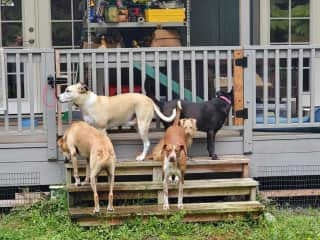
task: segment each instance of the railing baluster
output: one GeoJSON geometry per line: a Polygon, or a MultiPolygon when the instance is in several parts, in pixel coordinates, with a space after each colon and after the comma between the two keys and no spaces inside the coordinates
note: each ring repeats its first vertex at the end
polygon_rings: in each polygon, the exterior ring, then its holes
{"type": "MultiPolygon", "coordinates": [[[[46,61],[45,54],[43,53],[41,53],[40,70],[40,85],[41,91],[45,91],[43,90],[47,87],[44,86],[50,87],[48,86],[47,85],[47,77],[49,76],[45,76],[46,61]]],[[[44,94],[48,94],[46,93],[41,92],[41,111],[43,115],[42,119],[43,123],[43,130],[47,130],[47,113],[45,103],[45,98],[46,98],[44,94]]]]}
{"type": "Polygon", "coordinates": [[[196,90],[196,70],[195,55],[195,51],[192,51],[191,58],[191,83],[192,89],[191,87],[192,95],[192,101],[195,102],[196,102],[197,91],[196,90]]]}
{"type": "Polygon", "coordinates": [[[103,63],[104,67],[104,78],[105,94],[107,96],[109,96],[109,65],[108,52],[105,52],[103,57],[104,65],[103,63]]]}
{"type": "Polygon", "coordinates": [[[185,99],[184,94],[184,54],[182,50],[180,50],[179,53],[179,76],[180,92],[180,99],[185,99]]]}
{"type": "Polygon", "coordinates": [[[169,49],[169,51],[167,51],[167,78],[168,82],[167,83],[168,85],[167,90],[168,100],[172,100],[172,53],[169,49]]]}
{"type": "Polygon", "coordinates": [[[159,68],[159,53],[157,50],[154,54],[154,60],[155,76],[155,95],[157,99],[160,99],[160,84],[159,77],[160,73],[159,68]]]}
{"type": "Polygon", "coordinates": [[[28,71],[24,71],[26,72],[25,77],[26,75],[26,83],[28,84],[29,88],[29,92],[30,96],[29,96],[30,114],[30,122],[31,120],[30,128],[33,132],[35,128],[35,124],[34,107],[35,104],[34,99],[34,94],[35,96],[34,88],[35,90],[34,86],[33,67],[32,60],[33,58],[32,53],[29,53],[28,56],[28,60],[27,67],[28,71]]]}
{"type": "MultiPolygon", "coordinates": [[[[17,88],[16,86],[17,96],[17,103],[18,121],[18,130],[21,131],[22,129],[22,112],[21,89],[22,91],[21,82],[21,67],[20,69],[21,63],[21,57],[19,53],[17,53],[16,56],[16,80],[17,88]]],[[[23,65],[24,67],[25,69],[25,65],[23,65]]],[[[24,97],[26,97],[25,95],[24,97]]],[[[25,70],[24,71],[25,73],[25,70]]],[[[24,78],[25,80],[25,77],[24,78]]]]}
{"type": "MultiPolygon", "coordinates": [[[[67,82],[68,86],[72,84],[73,83],[72,78],[72,64],[71,55],[69,52],[67,55],[67,82]]],[[[72,103],[68,103],[68,123],[71,124],[72,122],[72,103]]]]}
{"type": "Polygon", "coordinates": [[[220,52],[221,51],[217,50],[215,52],[215,92],[220,91],[220,52]]]}
{"type": "Polygon", "coordinates": [[[257,82],[256,65],[256,50],[253,50],[252,53],[252,77],[253,81],[252,82],[253,85],[252,90],[253,88],[252,95],[252,105],[253,113],[252,111],[253,117],[253,125],[257,124],[256,123],[256,100],[257,82]]]}
{"type": "Polygon", "coordinates": [[[145,90],[143,86],[144,86],[146,78],[146,56],[145,51],[142,51],[141,54],[141,82],[142,90],[143,94],[145,94],[145,90]]]}
{"type": "Polygon", "coordinates": [[[280,54],[279,49],[276,49],[275,64],[275,112],[276,124],[279,124],[280,120],[280,54]]]}
{"type": "Polygon", "coordinates": [[[133,52],[131,51],[129,51],[129,92],[134,92],[134,77],[133,62],[133,52]]]}
{"type": "Polygon", "coordinates": [[[80,53],[79,64],[79,74],[80,74],[79,78],[80,82],[84,82],[84,58],[83,53],[80,53]]]}
{"type": "Polygon", "coordinates": [[[311,51],[311,70],[310,89],[311,96],[310,103],[310,122],[314,123],[315,121],[315,96],[316,92],[319,94],[319,90],[316,91],[315,87],[315,82],[317,79],[316,73],[317,73],[316,69],[315,48],[312,48],[311,51]]]}
{"type": "Polygon", "coordinates": [[[208,52],[206,49],[203,53],[204,58],[203,59],[203,84],[204,94],[203,92],[204,101],[208,101],[208,79],[209,81],[208,76],[208,52]]]}
{"type": "Polygon", "coordinates": [[[287,123],[291,123],[291,98],[292,78],[292,59],[291,55],[292,55],[291,49],[288,49],[287,54],[287,90],[286,88],[287,94],[287,99],[286,103],[287,107],[287,123]]]}
{"type": "Polygon", "coordinates": [[[119,51],[118,51],[116,55],[117,59],[116,60],[116,83],[117,93],[118,95],[121,94],[122,90],[121,81],[121,55],[119,51]]]}
{"type": "Polygon", "coordinates": [[[268,50],[265,49],[263,55],[263,99],[264,113],[263,111],[264,119],[264,123],[267,124],[268,122],[268,50]]]}
{"type": "MultiPolygon", "coordinates": [[[[97,77],[96,62],[96,53],[92,53],[91,58],[91,64],[92,70],[91,68],[92,78],[92,84],[93,92],[98,93],[97,90],[97,77]]],[[[89,65],[90,67],[90,64],[89,65]]]]}
{"type": "Polygon", "coordinates": [[[298,104],[298,117],[299,123],[302,123],[303,121],[303,105],[302,107],[303,93],[302,95],[303,91],[303,49],[299,49],[299,53],[298,68],[298,100],[297,98],[298,104]]]}

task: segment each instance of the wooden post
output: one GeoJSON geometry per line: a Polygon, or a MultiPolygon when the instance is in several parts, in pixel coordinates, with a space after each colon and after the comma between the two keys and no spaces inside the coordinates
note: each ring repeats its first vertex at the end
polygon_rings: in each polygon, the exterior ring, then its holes
{"type": "Polygon", "coordinates": [[[250,193],[250,201],[256,201],[256,197],[257,189],[258,188],[255,187],[251,188],[250,193]]]}
{"type": "Polygon", "coordinates": [[[249,174],[248,163],[244,163],[246,164],[243,164],[242,169],[242,177],[244,178],[248,178],[249,176],[249,174]]]}
{"type": "MultiPolygon", "coordinates": [[[[154,167],[153,170],[153,181],[156,182],[162,182],[162,168],[160,167],[154,167]]],[[[163,192],[164,191],[160,190],[158,192],[158,198],[157,196],[158,202],[158,204],[163,204],[163,192]]]]}
{"type": "MultiPolygon", "coordinates": [[[[243,50],[236,50],[233,55],[234,59],[234,64],[233,62],[234,70],[234,87],[233,91],[234,97],[234,114],[238,111],[243,109],[244,105],[244,101],[243,86],[244,81],[243,77],[244,75],[244,71],[242,66],[236,66],[235,62],[236,62],[237,59],[242,59],[244,55],[243,50]]],[[[235,117],[234,120],[234,125],[243,125],[243,120],[244,119],[235,117]]]]}

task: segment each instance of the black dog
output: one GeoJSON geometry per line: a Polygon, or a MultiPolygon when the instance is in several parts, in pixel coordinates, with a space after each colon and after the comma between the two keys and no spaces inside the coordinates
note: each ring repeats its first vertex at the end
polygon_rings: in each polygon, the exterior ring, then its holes
{"type": "MultiPolygon", "coordinates": [[[[181,100],[182,109],[181,118],[195,118],[197,121],[197,130],[203,131],[207,133],[207,148],[209,155],[213,160],[218,159],[218,157],[215,153],[215,137],[218,130],[221,129],[225,121],[228,116],[230,109],[233,103],[233,88],[231,91],[226,93],[221,91],[217,92],[216,97],[208,101],[200,103],[195,103],[183,100],[181,100]]],[[[161,102],[154,97],[150,92],[147,92],[147,95],[153,99],[155,103],[159,106],[161,110],[165,115],[169,115],[176,106],[177,104],[177,100],[173,100],[168,102],[161,102]]],[[[170,123],[162,122],[166,128],[170,126],[170,123]]]]}

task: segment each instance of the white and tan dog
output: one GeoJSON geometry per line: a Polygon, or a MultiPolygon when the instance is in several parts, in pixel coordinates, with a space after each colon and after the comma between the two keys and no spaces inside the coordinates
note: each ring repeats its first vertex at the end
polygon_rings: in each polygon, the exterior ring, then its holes
{"type": "Polygon", "coordinates": [[[135,117],[138,129],[138,131],[143,142],[143,152],[135,159],[140,160],[144,160],[149,148],[150,144],[148,133],[151,122],[155,112],[163,121],[172,122],[176,115],[176,110],[174,109],[170,117],[163,115],[159,109],[150,98],[142,94],[134,93],[128,93],[110,97],[106,96],[99,96],[88,90],[87,86],[83,83],[78,83],[67,87],[64,93],[60,94],[58,98],[60,102],[72,102],[79,107],[82,113],[84,121],[97,128],[103,131],[115,127],[126,125],[135,117]]]}
{"type": "MultiPolygon", "coordinates": [[[[185,135],[185,141],[188,149],[191,147],[193,139],[197,130],[196,125],[196,119],[188,118],[184,118],[186,119],[180,119],[179,125],[184,129],[185,135]]],[[[147,156],[148,161],[149,160],[162,161],[163,159],[163,157],[162,152],[163,154],[164,137],[160,139],[159,143],[152,149],[152,153],[147,156]]]]}
{"type": "Polygon", "coordinates": [[[179,122],[181,107],[180,101],[178,101],[177,111],[177,115],[175,120],[173,124],[166,130],[164,138],[164,143],[162,152],[163,160],[162,166],[163,172],[163,193],[164,201],[163,210],[169,210],[168,189],[168,183],[177,184],[179,183],[178,198],[178,208],[183,210],[183,191],[184,177],[186,169],[187,161],[187,145],[186,141],[185,132],[183,128],[178,124],[179,122]]]}
{"type": "Polygon", "coordinates": [[[108,204],[107,211],[113,211],[113,192],[115,172],[116,157],[113,146],[109,138],[105,134],[84,122],[85,121],[73,122],[70,127],[67,129],[62,137],[58,139],[58,145],[60,150],[64,155],[66,157],[71,159],[74,171],[75,182],[76,186],[87,184],[89,181],[89,174],[90,176],[90,181],[93,193],[94,193],[94,213],[98,213],[100,211],[99,200],[96,183],[98,174],[105,169],[108,175],[109,189],[108,204]],[[81,155],[87,159],[86,174],[86,178],[84,182],[80,183],[80,179],[78,175],[77,154],[81,155]]]}

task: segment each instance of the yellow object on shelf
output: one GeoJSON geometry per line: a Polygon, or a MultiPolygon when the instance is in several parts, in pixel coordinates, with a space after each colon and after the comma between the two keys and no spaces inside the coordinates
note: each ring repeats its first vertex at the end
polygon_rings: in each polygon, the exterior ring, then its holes
{"type": "Polygon", "coordinates": [[[146,22],[184,22],[185,18],[185,8],[179,8],[175,9],[146,9],[145,12],[145,16],[146,22]]]}

